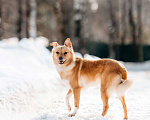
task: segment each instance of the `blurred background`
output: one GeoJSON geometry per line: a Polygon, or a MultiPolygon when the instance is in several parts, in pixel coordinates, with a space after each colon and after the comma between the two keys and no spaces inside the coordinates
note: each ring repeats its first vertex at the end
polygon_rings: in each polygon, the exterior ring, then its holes
{"type": "MultiPolygon", "coordinates": [[[[18,37],[20,41],[23,38],[28,38],[30,37],[35,38],[39,36],[43,36],[49,39],[49,43],[56,40],[59,44],[63,44],[66,38],[71,38],[75,52],[79,52],[83,55],[86,53],[91,54],[97,56],[101,58],[112,58],[123,61],[128,62],[142,62],[150,59],[150,0],[0,0],[0,41],[7,38],[18,37]]],[[[48,49],[52,49],[48,45],[48,49]]]]}

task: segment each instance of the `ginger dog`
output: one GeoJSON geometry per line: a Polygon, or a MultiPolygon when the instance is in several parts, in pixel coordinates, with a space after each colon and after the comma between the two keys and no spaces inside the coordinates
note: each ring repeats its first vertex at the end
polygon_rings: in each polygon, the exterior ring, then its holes
{"type": "Polygon", "coordinates": [[[60,45],[56,42],[53,42],[49,45],[53,46],[52,52],[53,54],[53,61],[60,76],[62,80],[64,79],[69,81],[70,88],[66,96],[66,101],[68,110],[71,111],[71,107],[69,102],[69,98],[73,95],[74,95],[74,104],[75,108],[73,112],[68,115],[69,117],[75,116],[79,108],[80,97],[80,93],[82,89],[82,88],[86,87],[91,83],[95,82],[99,82],[101,94],[101,96],[103,103],[103,109],[102,116],[106,115],[109,108],[109,106],[108,101],[112,92],[116,92],[116,93],[122,104],[124,112],[124,119],[128,119],[127,113],[127,109],[125,101],[125,93],[128,88],[132,85],[133,81],[127,79],[127,71],[125,67],[119,62],[115,60],[111,59],[90,60],[84,59],[77,57],[75,57],[70,39],[69,38],[65,41],[64,45],[60,45]]]}

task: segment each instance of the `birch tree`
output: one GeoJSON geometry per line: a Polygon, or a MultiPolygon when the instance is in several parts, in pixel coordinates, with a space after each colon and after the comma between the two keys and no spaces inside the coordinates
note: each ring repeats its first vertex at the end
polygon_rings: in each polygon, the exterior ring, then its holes
{"type": "Polygon", "coordinates": [[[29,28],[29,36],[35,39],[37,37],[37,33],[36,20],[36,11],[37,13],[36,8],[36,0],[30,0],[30,15],[29,28]]]}

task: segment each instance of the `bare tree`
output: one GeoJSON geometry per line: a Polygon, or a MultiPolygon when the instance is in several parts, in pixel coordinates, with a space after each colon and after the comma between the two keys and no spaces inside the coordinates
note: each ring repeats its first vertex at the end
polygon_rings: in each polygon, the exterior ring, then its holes
{"type": "Polygon", "coordinates": [[[143,62],[143,46],[142,33],[142,0],[137,0],[137,14],[138,14],[137,18],[138,32],[137,37],[139,41],[139,58],[140,62],[143,62]]]}
{"type": "Polygon", "coordinates": [[[62,22],[63,24],[62,20],[63,22],[62,18],[63,20],[62,7],[61,9],[62,5],[62,1],[58,1],[53,3],[53,8],[56,18],[57,28],[56,26],[57,34],[57,42],[58,40],[59,44],[63,44],[62,38],[63,39],[62,31],[63,27],[62,22]]]}
{"type": "Polygon", "coordinates": [[[122,26],[122,30],[121,39],[121,43],[124,44],[126,39],[127,33],[127,1],[125,0],[123,0],[122,11],[122,15],[121,19],[122,23],[121,21],[122,26]]]}
{"type": "Polygon", "coordinates": [[[2,40],[2,35],[3,31],[2,24],[2,2],[4,1],[0,0],[0,40],[2,40]]]}
{"type": "Polygon", "coordinates": [[[30,37],[34,38],[35,39],[37,35],[37,31],[36,22],[36,0],[30,0],[30,21],[29,25],[30,23],[29,27],[29,31],[30,37]]]}
{"type": "Polygon", "coordinates": [[[23,38],[27,37],[27,0],[18,0],[19,6],[19,15],[18,28],[18,32],[19,40],[23,38]]]}
{"type": "Polygon", "coordinates": [[[74,18],[75,34],[75,46],[76,44],[75,49],[78,50],[83,56],[86,52],[85,37],[85,35],[87,30],[86,29],[87,24],[86,20],[88,19],[87,17],[90,13],[89,11],[91,10],[90,3],[86,1],[83,1],[75,0],[74,6],[77,6],[74,9],[74,18]]]}
{"type": "Polygon", "coordinates": [[[29,38],[30,34],[29,36],[30,24],[30,1],[28,0],[26,0],[26,37],[29,38]]]}
{"type": "Polygon", "coordinates": [[[120,34],[120,21],[121,23],[120,18],[120,11],[119,13],[120,9],[120,5],[119,7],[120,1],[121,0],[115,0],[114,3],[115,3],[114,8],[116,8],[115,11],[115,15],[114,13],[115,17],[115,36],[116,36],[115,40],[114,40],[116,45],[114,47],[116,55],[115,57],[118,61],[119,59],[119,43],[121,39],[120,34]]]}
{"type": "Polygon", "coordinates": [[[116,19],[115,12],[113,6],[113,2],[115,1],[111,0],[108,0],[109,16],[110,14],[110,21],[108,25],[109,33],[109,41],[110,39],[109,46],[109,57],[111,58],[115,58],[114,45],[114,43],[116,39],[116,19]]]}
{"type": "Polygon", "coordinates": [[[54,1],[53,6],[54,12],[56,17],[57,29],[57,38],[59,43],[62,44],[64,43],[65,39],[69,37],[72,38],[73,36],[73,31],[72,26],[73,28],[72,24],[74,23],[72,23],[73,19],[72,21],[73,17],[73,0],[59,0],[55,2],[54,1]]]}
{"type": "Polygon", "coordinates": [[[71,37],[73,37],[73,0],[64,0],[62,4],[62,8],[63,18],[63,27],[64,27],[62,32],[64,32],[62,34],[64,35],[63,38],[64,36],[63,41],[64,42],[66,38],[71,37]]]}
{"type": "Polygon", "coordinates": [[[129,22],[131,30],[132,41],[133,47],[133,61],[136,62],[137,60],[137,52],[136,39],[136,26],[133,16],[133,1],[132,0],[128,0],[129,6],[129,14],[128,12],[129,18],[129,22]]]}

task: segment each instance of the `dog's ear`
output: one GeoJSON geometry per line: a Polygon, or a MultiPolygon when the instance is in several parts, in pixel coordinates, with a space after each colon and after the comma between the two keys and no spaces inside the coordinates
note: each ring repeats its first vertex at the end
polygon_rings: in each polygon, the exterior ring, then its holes
{"type": "Polygon", "coordinates": [[[50,42],[50,46],[53,46],[54,48],[60,45],[56,42],[52,42],[51,44],[50,42]]]}
{"type": "Polygon", "coordinates": [[[68,38],[66,39],[64,44],[66,45],[64,46],[70,47],[68,48],[72,49],[72,44],[70,40],[70,38],[68,38]]]}

